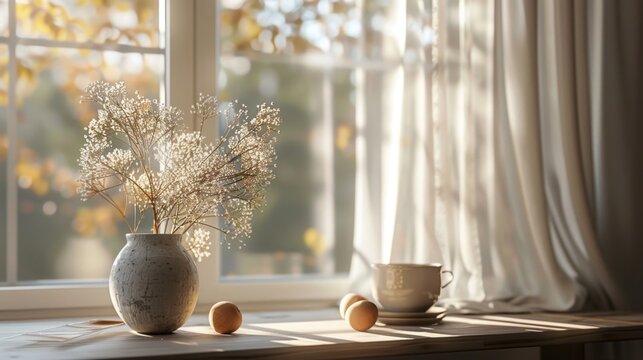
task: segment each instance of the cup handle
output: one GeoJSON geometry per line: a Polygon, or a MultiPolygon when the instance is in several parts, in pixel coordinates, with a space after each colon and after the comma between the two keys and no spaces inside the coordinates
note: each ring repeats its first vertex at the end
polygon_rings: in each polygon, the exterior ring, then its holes
{"type": "Polygon", "coordinates": [[[441,286],[441,288],[445,288],[447,286],[453,281],[454,277],[453,272],[448,270],[444,270],[440,273],[443,274],[448,273],[451,277],[445,284],[441,286]]]}

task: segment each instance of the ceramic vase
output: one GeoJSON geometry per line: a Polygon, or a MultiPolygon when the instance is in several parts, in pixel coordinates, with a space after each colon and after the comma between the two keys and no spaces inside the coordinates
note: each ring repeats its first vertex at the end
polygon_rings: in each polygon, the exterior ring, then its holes
{"type": "Polygon", "coordinates": [[[164,334],[173,332],[183,325],[191,315],[196,305],[198,297],[198,273],[193,259],[181,244],[182,234],[126,234],[127,243],[121,250],[113,263],[109,280],[109,289],[112,303],[119,316],[131,329],[144,334],[164,334]]]}

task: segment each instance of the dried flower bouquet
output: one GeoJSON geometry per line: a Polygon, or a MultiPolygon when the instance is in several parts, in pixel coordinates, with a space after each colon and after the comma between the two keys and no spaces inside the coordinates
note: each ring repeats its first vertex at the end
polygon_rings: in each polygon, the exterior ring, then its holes
{"type": "Polygon", "coordinates": [[[79,192],[84,200],[97,195],[112,205],[126,221],[131,232],[137,232],[142,220],[151,215],[153,233],[183,233],[185,246],[192,252],[198,261],[210,255],[210,232],[205,228],[212,228],[234,237],[251,234],[252,212],[265,202],[265,189],[274,177],[276,136],[281,121],[279,109],[267,104],[258,105],[256,116],[251,118],[246,107],[242,104],[236,112],[232,105],[220,111],[216,98],[202,94],[191,110],[199,130],[191,131],[184,126],[181,111],[135,93],[131,97],[124,83],[111,84],[99,81],[90,84],[81,100],[98,104],[98,114],[86,128],[85,143],[80,152],[79,192]],[[219,139],[213,143],[207,141],[203,133],[204,122],[226,120],[228,126],[219,139]],[[223,225],[217,226],[207,222],[211,218],[223,218],[223,225]]]}

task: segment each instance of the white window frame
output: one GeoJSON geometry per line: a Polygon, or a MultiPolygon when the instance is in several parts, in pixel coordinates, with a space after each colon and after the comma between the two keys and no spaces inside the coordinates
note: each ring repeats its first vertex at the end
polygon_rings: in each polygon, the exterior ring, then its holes
{"type": "MultiPolygon", "coordinates": [[[[166,78],[165,87],[168,104],[187,110],[199,93],[215,93],[218,64],[217,52],[218,48],[217,27],[219,4],[216,0],[190,0],[176,1],[166,0],[167,38],[165,50],[166,78]]],[[[332,276],[294,276],[254,278],[250,277],[235,281],[222,281],[220,277],[220,257],[225,254],[217,248],[211,257],[198,264],[200,283],[199,303],[197,310],[204,310],[216,302],[223,300],[233,301],[246,309],[288,308],[327,305],[336,302],[349,288],[348,274],[332,276]]],[[[0,318],[6,316],[11,317],[11,312],[28,310],[35,316],[47,316],[65,309],[65,314],[86,314],[88,310],[102,313],[112,311],[107,282],[95,283],[73,281],[69,283],[0,287],[0,318]]],[[[7,276],[15,283],[17,279],[17,237],[10,231],[16,231],[15,227],[8,226],[7,261],[7,269],[15,269],[7,276]]],[[[9,61],[10,81],[9,89],[15,89],[15,51],[9,61]]],[[[10,0],[9,27],[15,29],[15,0],[10,0]]],[[[15,145],[10,146],[8,167],[15,166],[15,145]]],[[[11,206],[17,202],[16,195],[9,194],[7,203],[11,206]]],[[[16,34],[11,32],[8,44],[16,44],[16,34]]],[[[17,214],[10,212],[8,221],[16,221],[17,214]]],[[[8,134],[15,133],[16,129],[8,128],[8,134]]],[[[10,119],[9,126],[14,126],[15,122],[10,119]]],[[[9,98],[16,95],[10,92],[9,98]]]]}

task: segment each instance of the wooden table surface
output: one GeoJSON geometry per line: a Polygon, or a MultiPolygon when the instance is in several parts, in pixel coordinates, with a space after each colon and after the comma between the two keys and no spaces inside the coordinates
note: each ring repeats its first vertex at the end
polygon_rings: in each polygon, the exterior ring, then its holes
{"type": "Polygon", "coordinates": [[[61,326],[73,323],[86,324],[87,318],[8,321],[0,321],[0,359],[74,359],[159,358],[168,357],[182,359],[231,358],[327,359],[384,356],[399,356],[445,352],[527,347],[542,347],[541,356],[568,358],[583,357],[578,345],[588,342],[643,339],[643,314],[605,313],[565,314],[543,313],[504,315],[448,315],[441,324],[433,326],[377,326],[364,333],[353,331],[339,316],[336,309],[310,311],[246,313],[243,328],[233,335],[215,335],[209,327],[206,315],[194,315],[188,323],[174,334],[161,336],[147,336],[134,333],[124,326],[117,326],[89,333],[82,337],[61,341],[55,338],[57,331],[66,335],[61,326]]]}

